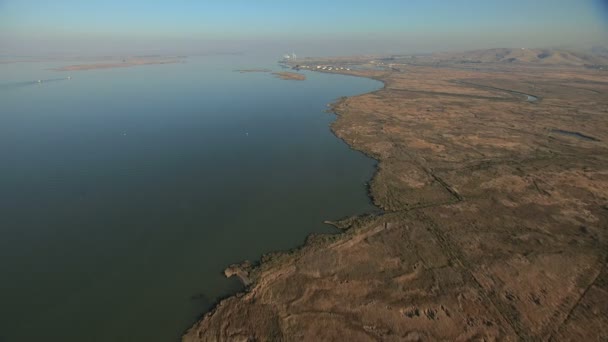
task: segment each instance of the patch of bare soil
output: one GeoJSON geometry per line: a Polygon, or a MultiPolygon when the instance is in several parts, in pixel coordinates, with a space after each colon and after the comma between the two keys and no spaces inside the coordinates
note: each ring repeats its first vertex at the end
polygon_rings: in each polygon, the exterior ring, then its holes
{"type": "Polygon", "coordinates": [[[306,76],[303,74],[296,73],[292,72],[274,72],[273,75],[284,80],[294,80],[301,81],[306,80],[306,76]]]}

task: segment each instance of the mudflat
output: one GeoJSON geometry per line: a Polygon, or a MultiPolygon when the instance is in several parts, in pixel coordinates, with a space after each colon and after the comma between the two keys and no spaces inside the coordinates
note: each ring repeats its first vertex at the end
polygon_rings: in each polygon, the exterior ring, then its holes
{"type": "MultiPolygon", "coordinates": [[[[408,340],[608,340],[608,72],[579,65],[445,61],[421,58],[383,63],[384,67],[333,72],[377,79],[386,83],[382,90],[337,101],[331,108],[339,115],[331,128],[344,142],[378,160],[379,168],[370,185],[370,197],[385,213],[352,218],[333,223],[344,230],[343,234],[311,236],[305,245],[294,251],[265,255],[259,265],[232,265],[226,273],[247,280],[247,291],[222,301],[183,336],[183,341],[250,340],[270,341],[291,340],[399,341],[408,340]]],[[[309,68],[319,65],[355,66],[372,63],[368,57],[298,61],[309,68]]]]}
{"type": "Polygon", "coordinates": [[[303,74],[291,72],[274,72],[273,75],[284,80],[294,80],[301,81],[306,80],[306,76],[303,74]]]}
{"type": "Polygon", "coordinates": [[[240,69],[234,70],[235,72],[244,73],[265,73],[272,72],[272,70],[271,69],[261,68],[256,68],[252,69],[240,69]]]}
{"type": "Polygon", "coordinates": [[[52,70],[59,71],[78,71],[89,70],[102,69],[121,68],[138,66],[147,65],[170,64],[183,62],[181,61],[183,60],[170,58],[171,59],[163,59],[155,58],[151,59],[135,58],[130,59],[125,59],[121,61],[112,61],[93,63],[70,65],[58,68],[52,70]]]}

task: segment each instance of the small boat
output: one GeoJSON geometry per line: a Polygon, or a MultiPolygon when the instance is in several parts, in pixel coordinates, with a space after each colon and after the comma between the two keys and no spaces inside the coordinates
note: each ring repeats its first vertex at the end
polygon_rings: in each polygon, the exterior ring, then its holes
{"type": "Polygon", "coordinates": [[[37,80],[37,83],[42,83],[42,80],[37,80]]]}

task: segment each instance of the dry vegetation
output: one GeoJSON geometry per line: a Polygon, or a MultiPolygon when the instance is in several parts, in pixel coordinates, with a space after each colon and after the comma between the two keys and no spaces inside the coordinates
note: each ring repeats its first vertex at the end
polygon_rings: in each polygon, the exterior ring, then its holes
{"type": "MultiPolygon", "coordinates": [[[[247,292],[223,301],[185,334],[183,341],[301,341],[508,340],[605,341],[608,337],[608,72],[580,67],[482,64],[483,68],[447,63],[431,67],[426,63],[405,63],[393,69],[341,72],[385,81],[383,90],[341,100],[333,106],[339,117],[331,129],[353,147],[381,161],[371,185],[371,196],[385,214],[336,222],[346,233],[337,236],[312,236],[304,247],[288,253],[266,256],[257,269],[232,267],[230,272],[251,281],[247,292]],[[532,102],[526,94],[539,98],[532,102]]],[[[352,65],[367,60],[344,60],[337,62],[352,65]]],[[[309,60],[310,64],[330,62],[309,60]]]]}

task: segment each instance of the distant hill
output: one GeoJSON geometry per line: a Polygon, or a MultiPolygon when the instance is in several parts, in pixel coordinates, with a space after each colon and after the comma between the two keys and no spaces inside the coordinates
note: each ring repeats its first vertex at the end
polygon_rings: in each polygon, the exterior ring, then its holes
{"type": "Polygon", "coordinates": [[[460,52],[439,53],[433,54],[433,58],[445,61],[449,61],[467,63],[531,63],[551,65],[593,66],[600,65],[608,65],[608,54],[603,50],[596,48],[595,51],[588,53],[549,49],[506,48],[496,48],[498,49],[479,50],[460,52]]]}

